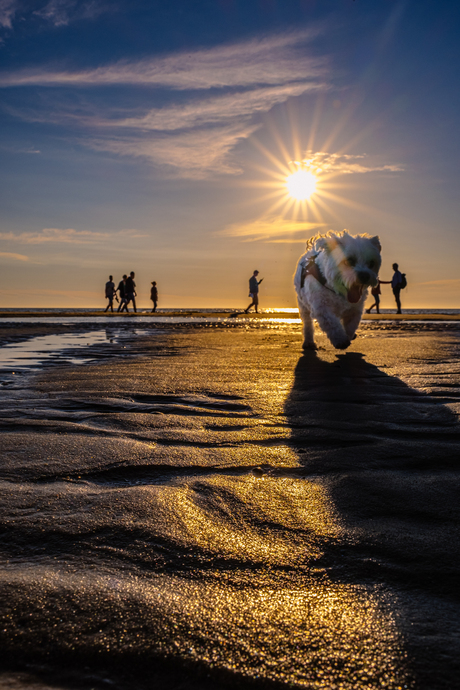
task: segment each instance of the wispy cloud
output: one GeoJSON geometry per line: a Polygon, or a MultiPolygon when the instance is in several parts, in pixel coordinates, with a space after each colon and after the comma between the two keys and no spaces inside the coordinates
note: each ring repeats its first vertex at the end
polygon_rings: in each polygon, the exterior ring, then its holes
{"type": "Polygon", "coordinates": [[[39,8],[35,10],[27,0],[0,0],[0,27],[11,30],[15,19],[24,21],[38,18],[50,25],[56,27],[66,26],[74,21],[95,19],[102,14],[113,10],[113,6],[100,0],[48,0],[32,3],[39,8]]]}
{"type": "Polygon", "coordinates": [[[29,261],[29,257],[25,255],[14,253],[4,252],[0,252],[0,259],[14,260],[21,261],[29,261]]]}
{"type": "Polygon", "coordinates": [[[456,287],[460,287],[460,279],[440,279],[442,280],[429,281],[423,282],[413,283],[413,285],[426,285],[434,287],[450,287],[454,288],[456,287]]]}
{"type": "Polygon", "coordinates": [[[114,64],[83,71],[60,71],[50,67],[32,68],[0,75],[0,86],[42,85],[55,86],[69,85],[94,86],[121,84],[128,85],[145,85],[166,87],[178,90],[190,90],[229,87],[249,87],[255,85],[272,85],[298,81],[316,80],[326,77],[326,60],[306,53],[305,44],[315,38],[319,31],[308,30],[272,36],[200,50],[181,52],[167,56],[151,58],[134,62],[121,61],[114,64]]]}
{"type": "MultiPolygon", "coordinates": [[[[80,298],[94,298],[96,292],[87,290],[57,290],[34,287],[33,292],[34,296],[60,296],[80,298]]],[[[2,290],[2,296],[7,297],[17,297],[21,295],[30,296],[30,288],[28,289],[8,289],[2,290]]]]}
{"type": "MultiPolygon", "coordinates": [[[[129,237],[130,239],[135,238],[146,237],[142,234],[135,230],[126,230],[113,233],[105,232],[97,232],[86,230],[65,229],[53,228],[46,228],[39,232],[25,232],[17,234],[10,232],[0,232],[0,240],[7,241],[11,241],[20,244],[30,245],[51,244],[57,244],[61,243],[79,245],[95,244],[105,242],[110,239],[112,241],[129,237]]],[[[8,255],[18,257],[23,255],[14,255],[8,255]]],[[[24,260],[28,260],[26,256],[24,260]]]]}
{"type": "Polygon", "coordinates": [[[369,157],[365,154],[357,154],[359,155],[307,151],[304,159],[297,164],[309,170],[315,174],[327,173],[350,174],[360,174],[374,172],[399,172],[405,169],[399,164],[372,164],[368,162],[369,157]]]}
{"type": "MultiPolygon", "coordinates": [[[[13,73],[0,73],[0,87],[39,85],[66,87],[66,91],[46,89],[46,99],[26,110],[23,105],[15,114],[27,120],[72,128],[72,137],[79,136],[83,146],[121,156],[144,158],[171,176],[200,179],[216,174],[234,175],[243,172],[235,154],[236,146],[249,137],[262,124],[261,115],[292,97],[301,96],[313,90],[326,90],[330,88],[327,59],[314,57],[312,43],[319,33],[317,29],[269,36],[236,43],[129,62],[125,61],[84,71],[59,70],[49,67],[32,68],[13,73]],[[112,85],[149,88],[149,102],[161,88],[161,99],[166,105],[146,108],[100,104],[101,87],[112,85]],[[72,101],[66,100],[69,86],[86,87],[85,92],[74,90],[72,101]],[[93,91],[87,87],[99,87],[93,91]]],[[[299,165],[324,174],[360,174],[372,172],[397,172],[403,169],[401,165],[378,161],[368,156],[308,151],[299,165]]],[[[50,13],[65,4],[64,0],[53,0],[45,6],[50,13]]]]}
{"type": "Polygon", "coordinates": [[[175,104],[161,108],[150,109],[146,112],[133,116],[108,119],[97,115],[86,115],[80,110],[78,117],[68,112],[68,116],[86,126],[109,128],[122,128],[145,131],[172,131],[180,129],[187,129],[245,118],[262,112],[266,112],[278,103],[284,102],[290,97],[302,95],[308,91],[327,88],[324,84],[308,83],[295,83],[290,82],[279,86],[258,88],[204,98],[195,99],[183,104],[175,104]]]}
{"type": "Polygon", "coordinates": [[[86,2],[82,2],[79,0],[49,0],[43,7],[33,13],[35,15],[51,23],[56,27],[69,25],[69,22],[86,19],[94,19],[107,11],[108,7],[105,3],[94,0],[90,0],[86,2]]]}
{"type": "Polygon", "coordinates": [[[241,166],[233,160],[231,154],[236,145],[250,136],[260,125],[260,114],[269,111],[274,105],[285,102],[288,98],[301,95],[314,89],[326,89],[328,85],[308,82],[290,83],[256,88],[204,97],[191,96],[186,103],[175,103],[159,108],[152,108],[130,114],[114,112],[106,108],[95,107],[86,100],[70,105],[50,100],[49,94],[39,111],[35,108],[13,113],[30,121],[69,126],[85,133],[83,144],[98,151],[107,151],[119,155],[145,158],[155,165],[166,167],[170,175],[188,178],[204,178],[213,173],[226,174],[237,174],[242,171],[241,166]]]}
{"type": "Polygon", "coordinates": [[[0,27],[8,29],[12,29],[12,23],[13,19],[19,8],[19,4],[17,0],[0,0],[0,27]]]}
{"type": "Polygon", "coordinates": [[[295,238],[292,236],[301,233],[306,237],[312,232],[324,227],[325,223],[301,222],[285,219],[279,216],[267,216],[244,223],[233,223],[217,233],[217,234],[226,236],[242,238],[244,242],[253,241],[260,241],[282,243],[299,242],[302,238],[295,238]]]}
{"type": "Polygon", "coordinates": [[[222,174],[237,174],[243,171],[241,166],[231,154],[238,142],[248,138],[258,126],[242,123],[225,126],[181,132],[173,135],[161,134],[154,136],[137,136],[97,138],[87,141],[86,145],[96,150],[105,151],[126,156],[143,157],[167,170],[171,176],[193,179],[203,179],[213,173],[222,174]]]}

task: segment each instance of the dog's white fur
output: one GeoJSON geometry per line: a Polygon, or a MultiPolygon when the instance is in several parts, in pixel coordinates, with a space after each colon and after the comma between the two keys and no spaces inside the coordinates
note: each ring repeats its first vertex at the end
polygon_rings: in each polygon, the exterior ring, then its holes
{"type": "Polygon", "coordinates": [[[346,349],[354,338],[363,312],[368,287],[378,285],[378,274],[381,263],[381,248],[378,236],[359,235],[353,236],[344,230],[341,234],[331,232],[326,235],[318,235],[307,242],[306,253],[300,257],[294,277],[300,316],[303,323],[304,349],[315,349],[313,319],[316,319],[320,327],[325,333],[334,347],[338,349],[346,349]],[[305,275],[305,268],[311,261],[315,263],[326,282],[323,286],[314,275],[309,274],[305,275]],[[302,287],[302,272],[304,279],[302,287]]]}

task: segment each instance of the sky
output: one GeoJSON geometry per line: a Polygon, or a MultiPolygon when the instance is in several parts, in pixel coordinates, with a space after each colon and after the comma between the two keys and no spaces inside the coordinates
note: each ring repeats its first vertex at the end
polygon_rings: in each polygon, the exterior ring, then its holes
{"type": "MultiPolygon", "coordinates": [[[[151,280],[158,282],[160,307],[240,308],[248,305],[248,279],[256,268],[264,279],[260,295],[261,308],[287,308],[296,306],[291,275],[309,237],[330,230],[379,235],[382,246],[381,280],[390,280],[394,261],[407,276],[408,286],[402,295],[403,308],[460,308],[459,234],[460,124],[460,3],[445,0],[185,0],[0,0],[0,307],[105,307],[104,284],[112,274],[117,284],[123,273],[135,271],[140,306],[148,307],[151,280]],[[289,196],[286,179],[299,169],[315,172],[317,189],[308,200],[298,201],[289,196]]],[[[382,286],[382,308],[394,307],[390,286],[382,286]]]]}

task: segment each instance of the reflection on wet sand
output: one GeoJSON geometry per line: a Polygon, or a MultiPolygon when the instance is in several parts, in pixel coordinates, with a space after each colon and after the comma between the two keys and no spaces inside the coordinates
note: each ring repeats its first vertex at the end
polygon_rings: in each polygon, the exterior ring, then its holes
{"type": "MultiPolygon", "coordinates": [[[[108,680],[115,688],[207,688],[288,687],[357,689],[414,687],[435,690],[454,677],[454,642],[445,644],[440,656],[441,636],[451,623],[444,604],[454,595],[445,575],[455,571],[448,514],[458,509],[452,498],[456,469],[450,452],[458,441],[457,419],[446,406],[404,384],[394,372],[402,363],[383,339],[362,341],[362,351],[339,356],[329,350],[299,358],[297,334],[227,332],[162,335],[136,342],[139,358],[50,371],[0,400],[3,461],[1,468],[3,504],[0,575],[5,623],[0,638],[7,656],[2,668],[24,670],[24,659],[33,675],[62,686],[100,687],[88,675],[108,680]],[[425,664],[418,648],[430,609],[443,595],[439,620],[432,627],[425,664]],[[434,564],[424,545],[439,559],[434,564]]],[[[405,339],[405,361],[428,349],[416,339],[405,339]]],[[[451,366],[432,346],[430,371],[451,366]]]]}
{"type": "MultiPolygon", "coordinates": [[[[295,583],[280,582],[269,572],[244,573],[227,583],[225,573],[217,572],[206,580],[183,578],[167,574],[132,578],[119,571],[117,575],[77,574],[39,567],[17,579],[13,576],[1,584],[17,600],[16,588],[30,604],[15,607],[14,614],[21,616],[23,628],[28,617],[35,621],[49,620],[53,626],[36,625],[33,636],[25,632],[20,644],[26,657],[39,648],[56,650],[60,660],[79,658],[87,664],[110,665],[114,657],[116,665],[138,663],[132,678],[137,688],[138,673],[150,673],[163,658],[174,657],[187,663],[189,669],[206,665],[210,671],[233,672],[233,686],[244,687],[243,678],[258,680],[266,688],[266,681],[278,681],[295,687],[330,688],[402,687],[401,663],[403,654],[398,633],[390,612],[391,602],[363,587],[333,584],[304,578],[295,583]]],[[[226,686],[226,676],[221,674],[216,677],[226,686]]]]}

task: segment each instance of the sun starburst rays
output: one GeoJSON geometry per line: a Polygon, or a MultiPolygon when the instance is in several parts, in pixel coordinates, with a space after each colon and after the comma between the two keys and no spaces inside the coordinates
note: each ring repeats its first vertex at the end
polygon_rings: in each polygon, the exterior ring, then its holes
{"type": "Polygon", "coordinates": [[[291,242],[297,240],[294,230],[291,238],[283,234],[284,239],[273,240],[277,235],[277,217],[280,225],[290,221],[301,226],[303,222],[309,228],[345,223],[339,206],[368,215],[371,210],[354,199],[357,187],[349,182],[349,174],[387,169],[366,165],[365,155],[347,153],[348,147],[330,152],[330,147],[343,126],[342,122],[330,131],[323,146],[315,146],[323,104],[319,101],[312,115],[309,131],[305,130],[299,114],[288,107],[286,115],[289,122],[290,137],[289,142],[272,120],[266,123],[269,138],[262,140],[255,134],[249,140],[263,158],[252,166],[255,177],[244,182],[246,187],[259,188],[260,194],[247,199],[246,203],[264,207],[260,218],[272,218],[272,237],[264,237],[264,241],[291,242]],[[343,175],[348,177],[345,183],[343,175]]]}

